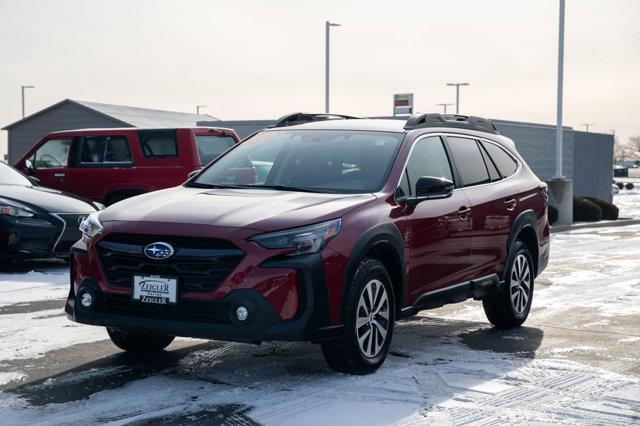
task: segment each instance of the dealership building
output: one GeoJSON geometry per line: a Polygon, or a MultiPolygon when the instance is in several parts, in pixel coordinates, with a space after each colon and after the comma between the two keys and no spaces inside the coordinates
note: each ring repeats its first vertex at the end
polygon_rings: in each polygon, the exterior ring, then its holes
{"type": "MultiPolygon", "coordinates": [[[[8,132],[8,162],[13,164],[38,140],[49,132],[83,128],[139,127],[162,128],[204,126],[228,127],[234,129],[242,138],[273,123],[276,120],[220,120],[212,116],[107,104],[66,99],[3,128],[8,132]]],[[[608,201],[612,199],[613,135],[578,131],[565,126],[563,138],[563,171],[566,177],[573,180],[573,193],[577,196],[593,196],[608,201]]],[[[513,140],[518,150],[541,180],[550,180],[555,173],[555,126],[542,124],[492,119],[501,134],[513,140]]]]}

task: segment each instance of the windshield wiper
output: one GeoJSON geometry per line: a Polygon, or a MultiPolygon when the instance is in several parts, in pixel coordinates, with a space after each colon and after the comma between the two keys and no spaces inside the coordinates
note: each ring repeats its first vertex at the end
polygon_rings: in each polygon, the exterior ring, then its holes
{"type": "Polygon", "coordinates": [[[241,189],[245,186],[230,185],[210,184],[209,184],[197,182],[192,182],[187,185],[189,187],[201,188],[214,189],[241,189]]]}

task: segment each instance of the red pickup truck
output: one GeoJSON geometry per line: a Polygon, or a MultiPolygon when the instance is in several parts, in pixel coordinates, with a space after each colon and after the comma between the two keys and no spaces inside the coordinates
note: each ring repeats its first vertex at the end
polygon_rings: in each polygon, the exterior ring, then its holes
{"type": "Polygon", "coordinates": [[[239,141],[239,137],[232,129],[203,127],[193,128],[151,129],[131,128],[70,130],[50,133],[37,142],[15,165],[21,172],[38,179],[43,186],[58,189],[109,205],[129,197],[152,191],[176,186],[184,182],[189,174],[205,165],[239,141]]]}

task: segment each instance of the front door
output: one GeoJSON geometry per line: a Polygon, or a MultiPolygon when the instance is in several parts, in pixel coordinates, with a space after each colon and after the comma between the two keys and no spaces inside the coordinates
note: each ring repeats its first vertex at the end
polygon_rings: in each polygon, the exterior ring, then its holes
{"type": "Polygon", "coordinates": [[[42,144],[30,159],[32,168],[30,174],[38,179],[42,186],[65,191],[67,190],[68,176],[68,162],[71,143],[71,139],[49,139],[42,144]]]}
{"type": "MultiPolygon", "coordinates": [[[[469,279],[471,247],[471,226],[470,203],[464,191],[456,189],[449,198],[426,200],[414,206],[406,206],[405,241],[408,258],[408,300],[411,304],[423,293],[440,289],[469,279]]],[[[439,136],[427,136],[415,142],[398,191],[400,195],[414,195],[417,179],[426,176],[442,177],[455,182],[448,154],[439,136]]]]}

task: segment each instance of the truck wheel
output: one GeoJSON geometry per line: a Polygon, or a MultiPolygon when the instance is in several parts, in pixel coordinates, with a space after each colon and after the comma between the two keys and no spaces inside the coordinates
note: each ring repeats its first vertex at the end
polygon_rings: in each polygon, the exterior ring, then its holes
{"type": "Polygon", "coordinates": [[[517,327],[523,324],[527,318],[532,303],[534,284],[534,272],[532,259],[526,244],[517,240],[513,245],[507,266],[504,285],[501,286],[497,294],[483,297],[483,305],[485,313],[490,323],[499,328],[510,328],[517,327]]]}
{"type": "Polygon", "coordinates": [[[382,365],[386,357],[392,337],[395,314],[394,296],[390,278],[383,264],[377,260],[365,259],[360,263],[345,297],[346,301],[344,313],[344,331],[340,339],[328,341],[322,344],[322,351],[326,361],[333,370],[344,373],[362,375],[374,372],[382,365]]]}
{"type": "Polygon", "coordinates": [[[128,332],[111,328],[107,328],[108,333],[113,343],[121,349],[126,351],[137,352],[156,352],[161,351],[167,347],[174,339],[174,336],[149,334],[145,333],[138,333],[128,332]]]}

